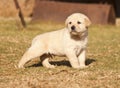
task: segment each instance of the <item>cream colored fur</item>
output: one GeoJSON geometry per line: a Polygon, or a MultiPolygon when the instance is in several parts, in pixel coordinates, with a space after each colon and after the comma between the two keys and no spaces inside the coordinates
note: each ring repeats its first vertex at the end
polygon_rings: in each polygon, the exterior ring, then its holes
{"type": "Polygon", "coordinates": [[[66,27],[60,30],[56,31],[50,32],[36,36],[33,40],[31,46],[25,53],[20,61],[18,65],[19,68],[23,68],[25,63],[29,61],[34,58],[39,57],[41,58],[42,63],[44,67],[50,68],[54,68],[55,66],[50,64],[49,61],[49,57],[50,59],[51,55],[64,56],[66,56],[68,59],[70,63],[73,68],[82,68],[86,67],[85,62],[85,57],[87,41],[88,31],[88,25],[89,27],[91,23],[87,16],[84,15],[80,13],[75,13],[71,15],[66,19],[65,25],[66,23],[66,27]],[[74,26],[74,28],[71,27],[74,26]]]}

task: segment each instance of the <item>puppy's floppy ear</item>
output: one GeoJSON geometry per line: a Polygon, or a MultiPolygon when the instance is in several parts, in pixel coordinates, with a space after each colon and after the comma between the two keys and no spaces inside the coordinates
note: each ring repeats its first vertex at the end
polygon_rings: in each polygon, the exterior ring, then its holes
{"type": "Polygon", "coordinates": [[[85,18],[85,23],[88,28],[91,24],[91,22],[89,18],[85,18]]]}

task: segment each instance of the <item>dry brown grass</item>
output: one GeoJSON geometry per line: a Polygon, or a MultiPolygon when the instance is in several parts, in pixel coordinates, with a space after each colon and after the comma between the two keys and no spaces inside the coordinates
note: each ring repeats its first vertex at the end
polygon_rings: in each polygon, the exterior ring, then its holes
{"type": "Polygon", "coordinates": [[[87,58],[87,63],[89,67],[85,69],[72,69],[69,64],[68,59],[66,58],[55,57],[55,58],[50,60],[51,62],[52,63],[58,65],[55,69],[49,69],[42,67],[38,57],[27,64],[26,65],[27,69],[19,69],[15,68],[15,67],[25,51],[30,45],[32,38],[38,34],[48,31],[55,30],[63,27],[65,25],[58,25],[49,23],[48,25],[46,24],[40,24],[42,25],[36,24],[28,24],[28,28],[25,30],[21,30],[16,26],[16,22],[12,21],[3,21],[1,22],[0,23],[0,88],[119,88],[120,86],[120,68],[119,70],[120,64],[120,54],[119,56],[120,48],[120,36],[119,38],[120,31],[120,27],[110,26],[92,26],[89,31],[89,40],[87,58]]]}

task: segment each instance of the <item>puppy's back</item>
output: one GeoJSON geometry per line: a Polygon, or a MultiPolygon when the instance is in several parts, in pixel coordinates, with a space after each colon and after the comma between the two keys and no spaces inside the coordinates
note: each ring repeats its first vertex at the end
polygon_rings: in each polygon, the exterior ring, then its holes
{"type": "Polygon", "coordinates": [[[65,29],[61,29],[61,30],[54,31],[45,33],[38,35],[32,40],[32,44],[34,44],[36,42],[46,42],[49,43],[47,42],[53,43],[61,40],[61,36],[62,37],[64,33],[63,34],[64,30],[65,29]]]}

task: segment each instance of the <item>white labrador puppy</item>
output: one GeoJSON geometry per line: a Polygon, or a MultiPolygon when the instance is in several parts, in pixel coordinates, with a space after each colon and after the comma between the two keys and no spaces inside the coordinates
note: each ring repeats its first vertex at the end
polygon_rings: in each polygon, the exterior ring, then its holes
{"type": "Polygon", "coordinates": [[[63,29],[56,31],[45,33],[37,36],[33,39],[32,44],[31,46],[23,56],[18,65],[19,68],[23,68],[25,63],[31,60],[32,59],[40,56],[42,63],[43,66],[49,68],[54,68],[54,65],[51,65],[49,62],[49,57],[50,59],[51,55],[64,56],[68,57],[69,60],[72,67],[75,68],[82,68],[86,67],[85,64],[85,57],[87,41],[88,33],[88,26],[90,26],[91,22],[88,17],[80,13],[75,13],[71,15],[66,19],[65,25],[66,23],[66,27],[63,29]]]}

